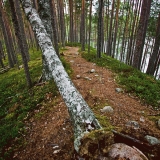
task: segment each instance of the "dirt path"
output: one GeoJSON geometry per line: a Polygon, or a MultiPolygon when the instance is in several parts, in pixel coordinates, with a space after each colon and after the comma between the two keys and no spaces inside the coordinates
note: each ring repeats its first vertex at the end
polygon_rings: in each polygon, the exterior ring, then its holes
{"type": "MultiPolygon", "coordinates": [[[[112,125],[118,130],[120,130],[131,133],[133,131],[135,136],[138,138],[142,138],[146,135],[154,136],[160,139],[160,131],[154,122],[148,119],[148,115],[157,114],[157,112],[146,106],[141,104],[139,100],[123,92],[119,93],[114,90],[119,87],[115,81],[115,75],[111,71],[101,67],[99,67],[92,63],[88,62],[82,58],[78,53],[78,48],[74,47],[67,47],[68,50],[64,51],[64,56],[66,60],[70,63],[73,70],[74,71],[72,80],[77,88],[94,112],[101,115],[106,116],[106,120],[109,120],[112,125]],[[126,123],[129,121],[137,121],[139,124],[139,129],[135,130],[126,128],[126,123]],[[114,111],[114,114],[101,113],[100,111],[104,106],[104,104],[113,107],[114,111]],[[95,70],[95,73],[90,73],[91,68],[95,70]]],[[[58,160],[67,159],[65,160],[75,159],[73,152],[73,132],[71,128],[71,124],[67,110],[67,109],[62,99],[60,98],[51,97],[51,98],[48,102],[52,106],[48,111],[41,119],[37,119],[33,118],[27,123],[27,128],[29,133],[26,139],[27,143],[25,149],[19,152],[15,152],[15,159],[28,160],[50,160],[54,159],[58,160]]],[[[40,112],[41,108],[40,110],[34,112],[40,112]]]]}

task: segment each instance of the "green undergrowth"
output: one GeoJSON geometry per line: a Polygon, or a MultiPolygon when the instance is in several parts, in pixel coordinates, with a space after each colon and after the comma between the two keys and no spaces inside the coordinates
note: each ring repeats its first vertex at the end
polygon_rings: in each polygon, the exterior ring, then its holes
{"type": "Polygon", "coordinates": [[[102,58],[96,58],[96,50],[92,48],[89,55],[87,52],[88,51],[82,52],[82,57],[89,61],[97,64],[98,66],[105,67],[111,70],[116,73],[117,76],[116,77],[117,82],[126,90],[124,91],[131,93],[135,96],[139,97],[142,101],[143,102],[154,107],[156,109],[160,109],[160,81],[158,80],[156,80],[152,77],[140,72],[140,71],[117,60],[105,55],[106,54],[102,54],[102,58]]]}
{"type": "Polygon", "coordinates": [[[81,47],[81,44],[76,42],[68,42],[67,41],[66,46],[75,47],[81,47]]]}
{"type": "MultiPolygon", "coordinates": [[[[18,71],[17,66],[16,66],[8,71],[0,75],[0,160],[4,159],[8,159],[12,154],[14,152],[12,152],[15,148],[15,144],[16,142],[18,146],[20,141],[21,144],[21,135],[25,134],[24,123],[31,116],[32,116],[33,111],[38,109],[41,105],[43,103],[46,101],[46,95],[47,93],[51,93],[53,98],[54,97],[56,96],[58,92],[57,88],[55,84],[52,80],[48,82],[44,85],[37,86],[35,85],[38,81],[41,75],[42,71],[42,65],[41,52],[36,50],[30,50],[30,57],[29,68],[32,81],[34,85],[32,88],[28,89],[25,78],[24,70],[23,68],[19,70],[18,71]]],[[[63,56],[61,59],[64,66],[69,74],[69,76],[72,72],[69,65],[64,61],[63,56]]],[[[37,117],[41,116],[41,112],[37,117]]],[[[18,61],[21,62],[21,59],[18,61]]],[[[43,111],[42,114],[43,116],[43,111]]]]}

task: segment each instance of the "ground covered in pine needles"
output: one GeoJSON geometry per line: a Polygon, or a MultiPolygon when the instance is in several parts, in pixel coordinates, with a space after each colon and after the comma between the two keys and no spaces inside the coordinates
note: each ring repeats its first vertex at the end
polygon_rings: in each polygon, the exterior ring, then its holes
{"type": "MultiPolygon", "coordinates": [[[[160,111],[152,109],[152,106],[147,105],[141,102],[140,99],[125,91],[123,87],[118,85],[116,81],[117,79],[117,74],[112,72],[111,70],[104,67],[99,67],[94,63],[86,61],[81,55],[78,51],[79,47],[66,47],[66,50],[63,51],[62,55],[66,61],[70,63],[73,73],[72,71],[71,77],[75,85],[78,90],[82,95],[93,111],[99,121],[103,127],[110,128],[122,133],[127,134],[134,138],[145,142],[144,138],[146,135],[150,135],[160,139],[160,130],[156,124],[157,116],[159,119],[160,111]],[[101,110],[106,106],[111,106],[115,110],[111,113],[102,113],[101,110]],[[137,129],[134,129],[134,127],[125,125],[130,121],[136,121],[139,125],[137,129]],[[116,92],[116,88],[123,88],[120,92],[116,92]]],[[[37,109],[33,111],[33,116],[28,119],[25,123],[25,129],[26,131],[24,135],[22,135],[24,140],[22,147],[15,150],[12,159],[25,160],[63,160],[78,159],[78,155],[74,151],[73,140],[74,142],[74,134],[72,128],[70,119],[67,110],[67,108],[60,95],[54,96],[51,91],[45,95],[46,100],[42,103],[40,105],[37,109]]],[[[150,159],[154,159],[154,157],[157,153],[157,148],[150,148],[154,150],[149,155],[150,159]]]]}

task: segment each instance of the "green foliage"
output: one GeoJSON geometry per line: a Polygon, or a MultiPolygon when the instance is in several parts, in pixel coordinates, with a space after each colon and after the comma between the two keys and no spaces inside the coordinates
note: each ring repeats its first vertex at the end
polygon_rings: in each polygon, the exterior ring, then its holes
{"type": "MultiPolygon", "coordinates": [[[[0,130],[0,159],[8,159],[6,158],[10,156],[12,149],[8,150],[8,148],[12,148],[11,145],[15,138],[18,139],[25,130],[24,127],[24,122],[29,116],[27,115],[31,115],[35,109],[38,109],[41,105],[43,101],[46,101],[46,94],[50,92],[52,92],[53,97],[58,94],[57,89],[55,83],[52,81],[48,82],[44,85],[40,86],[34,86],[30,89],[27,88],[24,71],[24,69],[22,69],[18,70],[15,66],[15,68],[11,69],[7,72],[3,74],[0,75],[0,130]]],[[[35,51],[33,52],[33,50],[29,52],[32,52],[30,56],[31,60],[29,63],[30,72],[32,79],[33,84],[37,83],[42,72],[42,61],[40,51],[35,51]]],[[[67,66],[66,63],[65,66],[67,66]]]]}
{"type": "Polygon", "coordinates": [[[83,52],[82,54],[83,58],[87,59],[89,61],[96,63],[97,65],[105,67],[110,69],[116,73],[118,78],[117,77],[117,82],[125,88],[126,92],[132,93],[133,95],[138,96],[141,100],[149,105],[153,106],[155,109],[160,108],[160,103],[159,105],[160,97],[160,81],[156,80],[152,77],[140,72],[132,67],[120,62],[119,61],[112,58],[103,54],[102,57],[102,58],[97,59],[96,56],[96,50],[92,48],[90,54],[86,53],[88,52],[83,52]]]}
{"type": "MultiPolygon", "coordinates": [[[[47,82],[45,85],[39,86],[33,86],[32,88],[28,89],[26,83],[24,71],[24,69],[22,69],[18,70],[15,66],[15,68],[11,69],[7,72],[3,74],[0,75],[0,131],[0,160],[3,159],[7,159],[12,153],[14,148],[11,147],[12,143],[15,139],[19,139],[21,135],[25,132],[24,126],[24,122],[28,118],[34,113],[36,118],[38,118],[44,115],[45,111],[40,112],[35,114],[33,111],[38,109],[38,108],[44,104],[42,103],[47,101],[46,96],[49,93],[51,93],[53,97],[57,95],[58,91],[56,86],[54,82],[52,81],[47,82]],[[4,149],[7,148],[6,150],[4,149]]],[[[32,80],[33,84],[37,83],[42,73],[42,62],[41,53],[40,49],[38,52],[35,48],[31,49],[30,50],[30,58],[29,67],[32,80]]],[[[72,71],[69,64],[65,61],[63,57],[61,57],[61,60],[65,68],[69,75],[71,75],[72,71]]],[[[21,58],[19,55],[18,57],[21,62],[21,58]]],[[[46,105],[45,108],[47,107],[46,105]]]]}
{"type": "Polygon", "coordinates": [[[64,57],[61,56],[60,59],[65,69],[69,76],[72,76],[73,71],[72,70],[70,66],[70,64],[65,61],[64,57]]]}
{"type": "Polygon", "coordinates": [[[80,47],[82,45],[80,43],[74,42],[70,42],[66,43],[66,46],[75,47],[80,47]]]}

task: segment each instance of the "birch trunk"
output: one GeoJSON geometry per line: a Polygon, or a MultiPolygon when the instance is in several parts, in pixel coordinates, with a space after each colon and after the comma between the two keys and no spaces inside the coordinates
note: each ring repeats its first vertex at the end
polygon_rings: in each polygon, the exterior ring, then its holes
{"type": "Polygon", "coordinates": [[[72,123],[74,128],[74,132],[75,138],[74,145],[77,152],[79,151],[79,146],[80,148],[81,143],[80,141],[85,134],[85,133],[89,133],[92,130],[101,129],[101,127],[98,121],[89,107],[70,79],[63,66],[56,53],[54,49],[51,41],[39,16],[34,8],[32,8],[31,1],[29,0],[21,0],[22,5],[26,15],[35,33],[44,58],[44,64],[47,69],[48,69],[49,75],[49,76],[45,78],[48,80],[51,78],[53,78],[68,108],[69,113],[72,120],[72,123]]]}
{"type": "Polygon", "coordinates": [[[42,23],[43,23],[48,34],[48,35],[52,41],[53,43],[53,32],[51,22],[51,12],[50,1],[48,0],[40,0],[42,1],[38,1],[38,7],[39,15],[42,21],[42,23]]]}

